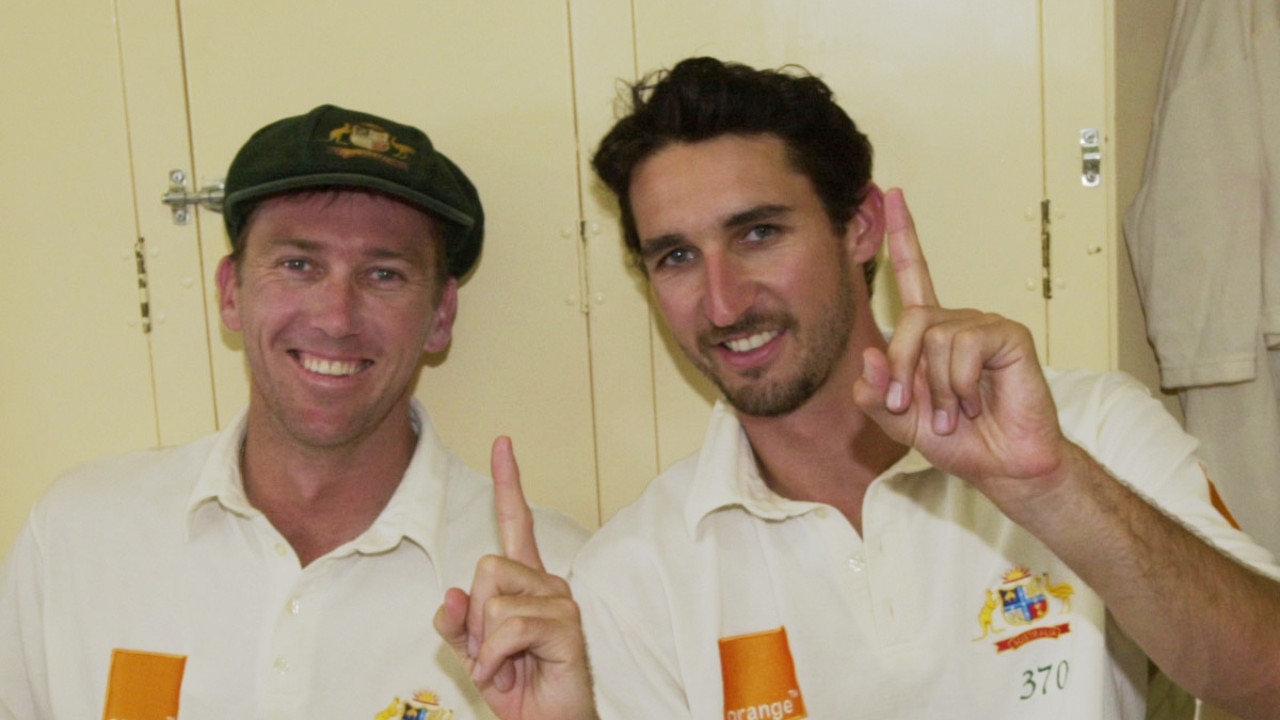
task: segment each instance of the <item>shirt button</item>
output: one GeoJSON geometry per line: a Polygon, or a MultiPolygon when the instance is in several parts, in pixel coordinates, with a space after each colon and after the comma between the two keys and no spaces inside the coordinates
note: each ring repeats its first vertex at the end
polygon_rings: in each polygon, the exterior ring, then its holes
{"type": "Polygon", "coordinates": [[[296,616],[300,614],[301,608],[301,604],[300,600],[295,598],[289,601],[287,606],[289,614],[296,616]]]}
{"type": "Polygon", "coordinates": [[[288,552],[288,548],[284,542],[277,542],[274,547],[275,552],[278,556],[283,557],[287,556],[288,552]]]}
{"type": "Polygon", "coordinates": [[[828,515],[828,511],[826,507],[820,507],[816,509],[815,514],[819,519],[825,520],[828,515]]]}
{"type": "Polygon", "coordinates": [[[273,664],[274,669],[281,674],[286,674],[292,670],[292,667],[288,661],[283,657],[278,657],[273,664]]]}
{"type": "Polygon", "coordinates": [[[866,563],[864,558],[860,555],[853,555],[848,560],[848,565],[851,570],[856,573],[860,573],[865,569],[866,563]]]}

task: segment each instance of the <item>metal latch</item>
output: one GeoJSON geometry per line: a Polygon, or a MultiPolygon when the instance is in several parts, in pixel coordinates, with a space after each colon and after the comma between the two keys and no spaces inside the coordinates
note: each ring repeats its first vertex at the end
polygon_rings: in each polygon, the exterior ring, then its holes
{"type": "Polygon", "coordinates": [[[208,210],[221,213],[224,194],[224,183],[220,181],[208,184],[196,192],[188,192],[186,188],[186,173],[182,170],[176,169],[169,172],[170,187],[162,197],[162,202],[170,206],[174,224],[185,225],[190,222],[191,216],[190,205],[197,204],[208,210]]]}
{"type": "Polygon", "coordinates": [[[144,334],[151,333],[149,286],[146,264],[145,239],[140,236],[134,248],[134,253],[138,283],[139,300],[142,330],[144,334]]]}
{"type": "Polygon", "coordinates": [[[1098,187],[1101,183],[1101,166],[1102,156],[1100,144],[1100,134],[1097,129],[1085,128],[1080,131],[1080,141],[1082,157],[1082,184],[1086,187],[1098,187]]]}

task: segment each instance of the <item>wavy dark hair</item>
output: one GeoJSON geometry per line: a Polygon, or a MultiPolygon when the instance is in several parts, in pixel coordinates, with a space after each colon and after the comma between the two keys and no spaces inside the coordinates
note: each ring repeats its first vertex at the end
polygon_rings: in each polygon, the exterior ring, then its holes
{"type": "MultiPolygon", "coordinates": [[[[639,259],[639,240],[629,196],[631,178],[635,167],[669,144],[698,142],[724,135],[774,135],[784,140],[792,166],[811,181],[837,234],[842,233],[864,199],[871,176],[873,152],[869,140],[836,102],[829,86],[800,66],[790,65],[775,69],[758,69],[709,57],[686,58],[669,70],[654,71],[628,87],[629,110],[603,138],[591,161],[597,175],[618,199],[626,244],[634,261],[639,259]]],[[[875,273],[874,259],[863,266],[869,288],[875,273]]]]}

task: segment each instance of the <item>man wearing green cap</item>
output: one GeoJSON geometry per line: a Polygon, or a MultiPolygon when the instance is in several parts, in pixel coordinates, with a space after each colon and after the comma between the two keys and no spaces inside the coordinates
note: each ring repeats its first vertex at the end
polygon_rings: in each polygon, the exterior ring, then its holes
{"type": "Polygon", "coordinates": [[[423,354],[448,347],[457,304],[457,284],[479,258],[484,215],[475,187],[419,130],[371,115],[326,105],[260,129],[237,154],[227,176],[224,215],[233,250],[216,269],[222,321],[228,329],[242,333],[250,378],[250,406],[221,432],[183,447],[137,453],[76,469],[56,483],[34,510],[0,577],[0,718],[179,717],[183,718],[316,717],[449,719],[590,717],[590,684],[581,645],[575,606],[563,581],[543,569],[562,574],[586,534],[562,515],[527,508],[509,440],[494,443],[493,485],[443,446],[412,390],[423,354]],[[474,600],[462,590],[475,576],[474,600]]]}

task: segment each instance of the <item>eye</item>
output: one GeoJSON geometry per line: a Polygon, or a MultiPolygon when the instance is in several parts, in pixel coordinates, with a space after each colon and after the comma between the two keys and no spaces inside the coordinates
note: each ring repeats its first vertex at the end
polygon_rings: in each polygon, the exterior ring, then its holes
{"type": "Polygon", "coordinates": [[[371,271],[371,278],[376,282],[380,284],[386,284],[399,282],[405,280],[405,275],[401,272],[397,270],[389,268],[376,268],[371,271]]]}
{"type": "Polygon", "coordinates": [[[693,260],[695,256],[695,252],[690,248],[675,248],[659,258],[655,264],[658,267],[678,267],[687,264],[693,260]]]}
{"type": "Polygon", "coordinates": [[[751,227],[745,235],[745,239],[749,241],[761,241],[766,240],[778,234],[780,229],[777,226],[769,224],[762,224],[751,227]]]}
{"type": "Polygon", "coordinates": [[[313,267],[309,260],[302,258],[286,258],[279,263],[284,269],[295,272],[305,272],[309,270],[313,267]]]}

